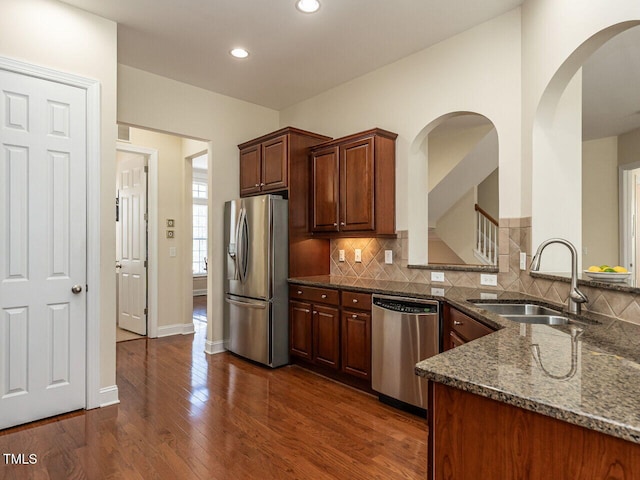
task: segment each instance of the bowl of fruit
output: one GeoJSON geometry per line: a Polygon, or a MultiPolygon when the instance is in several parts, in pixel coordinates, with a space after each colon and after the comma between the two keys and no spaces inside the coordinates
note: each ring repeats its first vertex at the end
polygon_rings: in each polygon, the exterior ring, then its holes
{"type": "Polygon", "coordinates": [[[630,277],[631,273],[625,267],[619,266],[612,267],[608,265],[601,265],[599,266],[591,266],[586,270],[584,272],[587,276],[594,280],[607,282],[620,283],[625,282],[630,277]]]}

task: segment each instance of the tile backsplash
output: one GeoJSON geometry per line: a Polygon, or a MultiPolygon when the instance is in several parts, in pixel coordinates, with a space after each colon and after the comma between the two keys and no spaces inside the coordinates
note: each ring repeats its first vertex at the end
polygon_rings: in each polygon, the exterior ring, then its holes
{"type": "MultiPolygon", "coordinates": [[[[344,238],[331,240],[331,275],[367,278],[382,280],[405,281],[432,284],[436,286],[454,286],[489,289],[494,288],[525,293],[544,298],[557,303],[566,303],[569,293],[569,282],[530,277],[529,271],[521,271],[519,267],[519,256],[521,251],[527,252],[527,266],[530,262],[532,253],[531,238],[531,217],[499,220],[498,287],[480,286],[480,272],[442,269],[445,277],[445,282],[432,282],[430,277],[435,268],[407,267],[408,237],[406,230],[398,232],[398,237],[393,239],[373,238],[344,238]],[[385,250],[391,250],[393,257],[393,264],[385,264],[385,250]],[[361,249],[361,262],[355,262],[355,249],[361,249]],[[340,262],[340,250],[344,250],[345,260],[340,262]]],[[[627,321],[640,324],[640,299],[633,293],[581,286],[581,290],[589,297],[589,303],[584,308],[594,312],[617,317],[627,321]]]]}

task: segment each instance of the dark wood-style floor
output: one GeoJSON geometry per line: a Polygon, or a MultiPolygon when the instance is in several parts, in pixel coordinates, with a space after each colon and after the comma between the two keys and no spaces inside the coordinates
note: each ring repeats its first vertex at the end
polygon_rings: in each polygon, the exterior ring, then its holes
{"type": "Polygon", "coordinates": [[[90,411],[81,411],[0,432],[0,479],[315,479],[422,479],[426,477],[427,441],[426,421],[379,403],[376,398],[333,382],[295,366],[271,370],[250,363],[227,353],[210,356],[204,353],[205,323],[194,335],[128,341],[117,344],[117,381],[121,404],[90,411]],[[7,465],[3,453],[37,455],[37,463],[30,465],[7,465]]]}

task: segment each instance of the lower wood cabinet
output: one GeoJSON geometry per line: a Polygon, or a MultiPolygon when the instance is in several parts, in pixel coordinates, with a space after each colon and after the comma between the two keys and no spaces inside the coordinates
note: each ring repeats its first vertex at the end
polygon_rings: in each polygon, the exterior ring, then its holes
{"type": "Polygon", "coordinates": [[[445,351],[459,346],[463,344],[481,337],[495,331],[495,330],[476,320],[463,313],[447,304],[445,304],[443,311],[443,350],[445,351]]]}
{"type": "Polygon", "coordinates": [[[291,286],[289,308],[290,342],[290,354],[293,360],[300,359],[308,366],[318,366],[325,375],[335,371],[335,378],[360,388],[370,389],[371,363],[371,295],[366,293],[342,291],[310,287],[291,286]],[[356,379],[356,384],[351,383],[348,379],[356,379]]]}

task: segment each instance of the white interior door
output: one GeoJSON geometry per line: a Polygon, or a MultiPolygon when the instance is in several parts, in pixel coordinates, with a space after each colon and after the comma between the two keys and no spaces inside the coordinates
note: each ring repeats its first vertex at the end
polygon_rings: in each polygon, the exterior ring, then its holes
{"type": "Polygon", "coordinates": [[[147,335],[147,266],[146,191],[147,185],[145,168],[146,162],[146,156],[135,153],[118,152],[117,171],[117,185],[119,200],[119,217],[116,228],[117,235],[118,275],[118,327],[143,335],[147,335]]]}
{"type": "Polygon", "coordinates": [[[0,267],[0,429],[85,407],[86,403],[86,206],[86,90],[4,70],[0,71],[0,267]]]}

